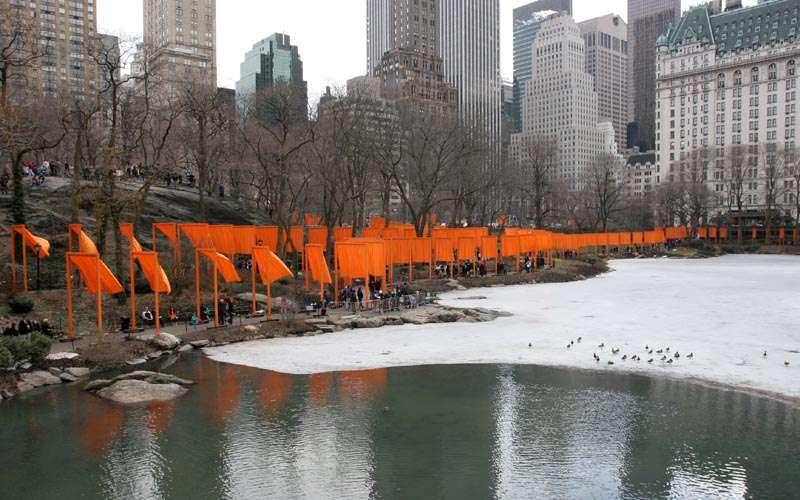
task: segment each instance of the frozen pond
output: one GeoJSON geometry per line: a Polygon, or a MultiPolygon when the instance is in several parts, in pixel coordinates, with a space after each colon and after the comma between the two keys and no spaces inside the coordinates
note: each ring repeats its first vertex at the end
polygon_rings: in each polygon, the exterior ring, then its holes
{"type": "Polygon", "coordinates": [[[780,256],[730,256],[703,260],[629,260],[612,262],[613,272],[584,282],[471,290],[445,295],[444,305],[498,309],[514,314],[491,323],[388,327],[372,330],[348,331],[314,337],[271,340],[225,346],[205,351],[213,360],[294,374],[404,366],[451,364],[529,364],[640,373],[647,375],[697,379],[800,398],[800,258],[780,256]],[[669,347],[671,359],[677,350],[682,357],[671,364],[660,361],[669,347]],[[623,356],[640,356],[642,361],[623,361],[623,356]],[[568,349],[566,344],[582,336],[582,341],[568,349]],[[619,354],[612,355],[611,348],[620,348],[619,354]],[[599,364],[593,358],[594,352],[601,357],[599,364]],[[486,299],[461,299],[480,296],[486,299]],[[646,346],[655,351],[648,355],[646,346]]]}

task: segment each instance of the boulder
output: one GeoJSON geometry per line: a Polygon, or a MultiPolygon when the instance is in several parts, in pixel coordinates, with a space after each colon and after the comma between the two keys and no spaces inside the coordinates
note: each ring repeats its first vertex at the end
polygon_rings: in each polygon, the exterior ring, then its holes
{"type": "Polygon", "coordinates": [[[16,386],[17,388],[18,393],[22,393],[27,392],[36,388],[32,385],[28,383],[23,381],[19,381],[16,386]]]}
{"type": "Polygon", "coordinates": [[[98,379],[88,383],[84,388],[84,391],[91,392],[107,387],[114,382],[111,380],[102,379],[98,379]]]}
{"type": "Polygon", "coordinates": [[[50,367],[49,369],[48,367],[48,372],[57,377],[61,375],[62,371],[62,370],[56,367],[50,367]]]}
{"type": "Polygon", "coordinates": [[[384,319],[384,324],[388,326],[399,326],[404,324],[404,322],[401,317],[395,316],[390,316],[385,318],[384,319]]]}
{"type": "Polygon", "coordinates": [[[31,363],[26,361],[19,364],[18,369],[24,371],[30,370],[33,366],[31,363]]]}
{"type": "Polygon", "coordinates": [[[128,405],[138,404],[156,401],[170,401],[182,396],[188,392],[184,387],[176,384],[152,384],[146,381],[138,380],[121,380],[109,386],[104,388],[97,392],[97,396],[119,404],[128,405]]]}
{"type": "Polygon", "coordinates": [[[257,327],[254,325],[247,325],[243,327],[244,331],[250,333],[254,333],[258,332],[258,327],[257,327]]]}
{"type": "Polygon", "coordinates": [[[194,385],[194,381],[183,379],[172,375],[149,371],[137,371],[130,373],[121,375],[115,378],[111,382],[113,383],[125,380],[142,380],[157,384],[159,383],[164,384],[171,383],[181,385],[194,385]]]}
{"type": "Polygon", "coordinates": [[[145,364],[147,363],[147,359],[139,358],[135,359],[134,359],[126,361],[126,363],[130,366],[136,366],[140,365],[145,364]]]}
{"type": "Polygon", "coordinates": [[[158,359],[168,353],[165,351],[154,351],[156,352],[149,353],[147,356],[148,360],[153,360],[158,359]]]}
{"type": "Polygon", "coordinates": [[[161,350],[171,350],[179,346],[181,342],[179,338],[171,334],[163,332],[149,340],[149,344],[161,350]]]}
{"type": "Polygon", "coordinates": [[[55,376],[48,372],[42,371],[38,371],[36,372],[26,373],[21,375],[22,381],[34,387],[39,387],[44,386],[61,384],[61,380],[59,377],[55,376]]]}
{"type": "Polygon", "coordinates": [[[427,310],[419,309],[414,309],[416,310],[411,310],[401,313],[400,318],[403,322],[416,325],[421,325],[426,324],[430,322],[429,318],[430,314],[427,310]]]}
{"type": "Polygon", "coordinates": [[[52,361],[69,360],[73,360],[79,358],[79,354],[72,352],[60,352],[56,353],[52,353],[47,356],[46,360],[52,361]]]}
{"type": "Polygon", "coordinates": [[[59,376],[59,377],[63,383],[71,383],[79,381],[78,377],[77,377],[66,372],[62,372],[59,376]]]}
{"type": "Polygon", "coordinates": [[[1,391],[0,390],[0,395],[1,395],[6,399],[10,399],[14,397],[14,395],[10,390],[6,389],[1,391]]]}
{"type": "Polygon", "coordinates": [[[183,353],[189,352],[194,350],[194,347],[191,345],[189,344],[181,346],[178,350],[178,352],[183,353]]]}
{"type": "Polygon", "coordinates": [[[189,343],[192,347],[197,348],[202,348],[208,346],[210,342],[209,340],[198,340],[189,343]]]}
{"type": "Polygon", "coordinates": [[[72,367],[64,369],[64,371],[69,374],[75,377],[79,378],[83,378],[89,376],[90,372],[90,368],[80,367],[72,367]]]}
{"type": "Polygon", "coordinates": [[[377,328],[383,327],[385,323],[384,318],[380,317],[358,317],[353,322],[353,327],[360,329],[377,328]]]}
{"type": "Polygon", "coordinates": [[[328,324],[328,318],[311,318],[305,320],[305,323],[309,325],[315,326],[324,325],[328,324]]]}

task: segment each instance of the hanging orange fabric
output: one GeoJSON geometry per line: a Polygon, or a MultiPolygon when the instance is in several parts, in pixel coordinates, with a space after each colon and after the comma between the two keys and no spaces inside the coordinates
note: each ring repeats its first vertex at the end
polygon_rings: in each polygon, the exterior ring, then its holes
{"type": "Polygon", "coordinates": [[[334,239],[336,242],[349,240],[353,237],[352,232],[352,227],[336,227],[334,230],[334,239]]]}
{"type": "Polygon", "coordinates": [[[304,225],[307,226],[319,226],[321,223],[321,217],[313,214],[305,214],[304,217],[304,225]]]}
{"type": "Polygon", "coordinates": [[[49,241],[43,238],[34,235],[23,225],[12,226],[12,231],[14,231],[21,236],[25,245],[40,258],[44,258],[49,257],[50,245],[49,241]]]}
{"type": "Polygon", "coordinates": [[[358,278],[368,278],[369,274],[369,269],[367,249],[365,244],[352,240],[342,242],[337,242],[335,246],[336,261],[338,272],[342,277],[351,279],[358,278]]]}
{"type": "Polygon", "coordinates": [[[318,245],[308,244],[306,248],[308,263],[311,273],[312,278],[318,283],[329,284],[333,282],[325,259],[323,247],[318,245]]]}
{"type": "Polygon", "coordinates": [[[438,262],[454,262],[454,243],[448,238],[437,238],[433,240],[433,248],[435,260],[438,262]]]}
{"type": "Polygon", "coordinates": [[[292,247],[286,250],[293,251],[298,253],[302,252],[304,239],[302,226],[292,226],[289,231],[289,235],[291,246],[292,247]]]}
{"type": "Polygon", "coordinates": [[[133,225],[129,223],[120,223],[120,234],[122,234],[130,244],[132,252],[141,252],[142,248],[140,244],[136,238],[134,234],[133,225]]]}
{"type": "Polygon", "coordinates": [[[698,229],[698,238],[701,239],[707,239],[708,237],[708,228],[707,228],[702,227],[698,229]]]}
{"type": "Polygon", "coordinates": [[[73,253],[68,255],[70,264],[76,267],[79,271],[88,290],[93,294],[98,294],[98,271],[101,291],[114,295],[118,294],[123,292],[123,287],[103,261],[95,254],[73,253]]]}
{"type": "Polygon", "coordinates": [[[722,240],[727,240],[729,236],[729,231],[727,227],[724,227],[719,229],[719,238],[722,240]]]}
{"type": "Polygon", "coordinates": [[[411,258],[413,263],[422,263],[426,264],[431,262],[432,252],[432,240],[428,238],[414,238],[409,240],[411,249],[411,258]]]}
{"type": "Polygon", "coordinates": [[[179,229],[190,241],[195,248],[211,248],[215,245],[210,235],[208,223],[187,223],[185,224],[179,224],[179,229]]]}
{"type": "Polygon", "coordinates": [[[520,254],[520,236],[509,235],[501,237],[502,257],[515,257],[520,254]]]}
{"type": "Polygon", "coordinates": [[[387,227],[386,220],[385,218],[377,216],[372,216],[370,219],[370,228],[377,229],[383,229],[387,227]]]}
{"type": "Polygon", "coordinates": [[[178,233],[177,224],[173,223],[154,223],[153,228],[157,231],[161,233],[165,236],[169,243],[171,248],[174,249],[178,246],[179,242],[179,237],[178,233]]]}
{"type": "Polygon", "coordinates": [[[233,264],[225,255],[213,250],[200,250],[201,254],[211,260],[216,264],[217,270],[224,280],[229,283],[236,282],[241,282],[241,279],[233,264]]]}
{"type": "Polygon", "coordinates": [[[394,239],[387,242],[391,248],[390,254],[392,263],[397,264],[406,264],[412,260],[412,243],[407,239],[394,239]]]}
{"type": "Polygon", "coordinates": [[[256,234],[254,226],[233,226],[233,238],[236,250],[234,253],[241,255],[250,255],[252,250],[256,243],[256,234]]]}
{"type": "Polygon", "coordinates": [[[237,253],[237,243],[235,235],[234,226],[230,225],[211,225],[213,226],[207,226],[213,242],[213,248],[219,252],[228,255],[232,255],[237,253]]]}
{"type": "Polygon", "coordinates": [[[476,255],[480,248],[479,240],[474,238],[458,238],[458,258],[461,260],[476,260],[476,255]]]}
{"type": "Polygon", "coordinates": [[[277,226],[259,226],[255,228],[255,236],[256,240],[255,243],[256,246],[269,248],[272,252],[277,252],[277,244],[278,230],[277,226]]]}
{"type": "Polygon", "coordinates": [[[481,253],[482,259],[487,260],[496,259],[498,256],[498,242],[496,237],[492,236],[486,236],[481,238],[481,253]]]}
{"type": "Polygon", "coordinates": [[[280,258],[268,248],[264,247],[253,247],[252,254],[256,263],[261,280],[264,285],[269,285],[277,281],[287,277],[293,277],[292,272],[280,258]]]}
{"type": "Polygon", "coordinates": [[[89,236],[88,237],[84,231],[80,231],[79,236],[79,249],[80,253],[88,254],[99,255],[99,252],[96,246],[89,236]]]}
{"type": "Polygon", "coordinates": [[[164,294],[171,294],[171,284],[165,272],[159,263],[158,254],[154,252],[136,251],[132,254],[139,264],[148,282],[149,286],[152,291],[164,294]]]}
{"type": "Polygon", "coordinates": [[[326,246],[327,242],[328,231],[327,227],[309,227],[308,230],[308,238],[310,244],[326,246]]]}

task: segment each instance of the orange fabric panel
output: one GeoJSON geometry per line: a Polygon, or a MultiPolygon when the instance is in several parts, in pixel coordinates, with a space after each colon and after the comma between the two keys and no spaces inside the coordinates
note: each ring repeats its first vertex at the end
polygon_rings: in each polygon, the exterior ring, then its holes
{"type": "Polygon", "coordinates": [[[301,226],[293,226],[290,228],[289,235],[290,241],[293,247],[287,250],[301,253],[304,246],[303,243],[304,238],[303,231],[304,228],[301,226]]]}
{"type": "Polygon", "coordinates": [[[334,230],[334,239],[336,242],[340,241],[344,241],[348,240],[352,238],[352,227],[336,227],[334,230]]]}
{"type": "Polygon", "coordinates": [[[349,241],[336,243],[335,250],[338,270],[341,275],[346,278],[367,278],[369,274],[369,266],[367,260],[367,250],[366,245],[349,241]]]}
{"type": "Polygon", "coordinates": [[[123,287],[103,261],[95,254],[73,253],[68,255],[69,262],[78,269],[88,290],[93,294],[97,294],[98,276],[99,275],[101,292],[105,292],[110,294],[115,295],[123,292],[123,287]]]}
{"type": "Polygon", "coordinates": [[[210,233],[208,224],[204,223],[188,223],[184,224],[179,224],[179,229],[190,241],[195,248],[212,248],[214,244],[210,233]]]}
{"type": "Polygon", "coordinates": [[[498,256],[498,242],[496,237],[492,236],[486,236],[481,238],[481,255],[484,260],[491,259],[496,259],[498,256]]]}
{"type": "Polygon", "coordinates": [[[172,290],[170,282],[164,270],[159,263],[158,254],[154,252],[147,252],[139,251],[134,253],[134,257],[139,264],[147,280],[151,290],[155,292],[157,284],[159,293],[170,294],[172,290]]]}
{"type": "Polygon", "coordinates": [[[720,239],[728,240],[729,232],[728,228],[720,228],[719,231],[719,235],[720,239]]]}
{"type": "Polygon", "coordinates": [[[99,255],[99,252],[95,244],[89,236],[84,232],[80,230],[79,237],[79,249],[80,253],[99,255]]]}
{"type": "Polygon", "coordinates": [[[133,225],[130,223],[120,223],[120,232],[126,239],[129,243],[131,247],[131,252],[143,252],[141,245],[135,237],[134,232],[133,225]]]}
{"type": "Polygon", "coordinates": [[[643,234],[642,232],[634,232],[636,233],[632,233],[632,243],[636,245],[640,245],[644,243],[644,239],[643,234]]]}
{"type": "Polygon", "coordinates": [[[434,257],[436,262],[453,262],[455,257],[454,254],[454,244],[452,240],[445,238],[437,238],[432,240],[434,257]]]}
{"type": "Polygon", "coordinates": [[[254,226],[233,226],[233,237],[236,250],[234,253],[244,255],[249,255],[252,253],[252,249],[256,244],[256,234],[254,226]]]}
{"type": "Polygon", "coordinates": [[[328,231],[327,227],[309,227],[308,230],[308,236],[309,244],[318,245],[325,247],[327,246],[327,241],[328,231]]]}
{"type": "Polygon", "coordinates": [[[177,248],[179,241],[179,237],[178,233],[177,224],[173,223],[156,223],[152,225],[156,230],[158,232],[162,233],[167,239],[170,245],[173,249],[177,248]]]}
{"type": "Polygon", "coordinates": [[[381,229],[383,229],[387,227],[387,222],[385,218],[378,216],[372,216],[370,219],[370,228],[381,229]]]}
{"type": "Polygon", "coordinates": [[[255,239],[256,237],[255,246],[265,247],[274,252],[277,251],[277,242],[278,228],[275,226],[260,226],[255,228],[255,239]]]}
{"type": "Polygon", "coordinates": [[[779,231],[779,240],[784,241],[786,238],[786,229],[784,228],[780,228],[779,231]]]}
{"type": "Polygon", "coordinates": [[[34,235],[23,225],[18,225],[11,229],[21,235],[24,243],[30,250],[37,254],[38,258],[44,258],[49,257],[50,244],[48,240],[34,235]],[[38,248],[38,254],[37,251],[37,246],[38,248]]]}
{"type": "Polygon", "coordinates": [[[332,283],[332,279],[330,273],[324,254],[323,247],[318,245],[307,245],[306,248],[308,263],[311,273],[312,278],[319,283],[328,284],[332,283]]]}
{"type": "Polygon", "coordinates": [[[432,240],[428,238],[414,238],[409,240],[411,249],[411,256],[413,263],[430,263],[432,254],[432,240]]]}
{"type": "Polygon", "coordinates": [[[386,272],[387,260],[387,250],[385,242],[380,240],[365,241],[367,248],[367,254],[369,265],[369,273],[373,276],[383,276],[386,272]]]}
{"type": "Polygon", "coordinates": [[[208,226],[208,230],[211,236],[211,240],[213,241],[213,248],[219,252],[224,254],[231,255],[237,253],[237,244],[234,232],[234,226],[230,225],[214,225],[208,226]]]}
{"type": "Polygon", "coordinates": [[[390,257],[391,263],[398,264],[402,264],[410,262],[412,258],[412,245],[410,241],[406,239],[394,239],[387,242],[390,248],[390,257]]]}
{"type": "Polygon", "coordinates": [[[698,237],[701,239],[707,239],[708,237],[708,228],[699,228],[698,231],[698,237]]]}
{"type": "Polygon", "coordinates": [[[479,239],[471,238],[460,238],[458,241],[458,256],[460,260],[475,260],[480,247],[479,239]]]}
{"type": "Polygon", "coordinates": [[[313,214],[305,214],[304,217],[304,225],[307,226],[319,226],[321,223],[321,217],[313,214]]]}
{"type": "Polygon", "coordinates": [[[216,264],[217,270],[224,280],[228,283],[237,282],[241,282],[241,279],[233,264],[225,255],[213,250],[202,250],[201,253],[216,264]]]}
{"type": "Polygon", "coordinates": [[[505,257],[516,257],[521,252],[520,247],[520,237],[511,235],[509,236],[504,236],[501,238],[502,256],[505,257]]]}
{"type": "Polygon", "coordinates": [[[294,277],[291,271],[286,265],[272,250],[266,247],[255,247],[253,250],[253,256],[256,263],[261,280],[264,285],[268,285],[286,277],[294,277]]]}
{"type": "Polygon", "coordinates": [[[708,228],[708,235],[710,239],[716,239],[718,234],[717,228],[715,227],[712,227],[708,228]]]}

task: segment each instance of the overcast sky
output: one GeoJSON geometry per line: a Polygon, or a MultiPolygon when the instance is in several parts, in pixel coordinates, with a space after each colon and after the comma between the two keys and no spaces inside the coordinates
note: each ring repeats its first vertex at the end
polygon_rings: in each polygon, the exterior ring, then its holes
{"type": "MultiPolygon", "coordinates": [[[[314,101],[324,90],[326,85],[343,86],[347,79],[366,73],[366,0],[217,0],[217,30],[218,86],[234,88],[239,76],[239,65],[245,53],[256,42],[276,32],[284,32],[291,36],[293,44],[298,45],[304,65],[304,75],[309,84],[310,96],[314,101]]],[[[118,35],[128,38],[142,36],[142,0],[98,0],[98,28],[100,32],[118,35]]],[[[525,4],[530,0],[500,0],[502,19],[501,30],[502,76],[510,78],[512,70],[512,9],[525,4]]],[[[580,21],[613,12],[627,18],[627,0],[574,0],[575,19],[580,21]]],[[[705,2],[701,0],[683,0],[683,8],[705,2]]],[[[745,5],[756,2],[745,0],[745,5]]]]}

